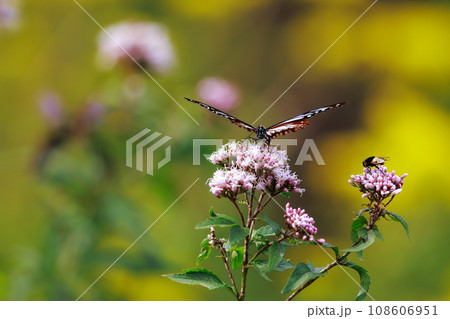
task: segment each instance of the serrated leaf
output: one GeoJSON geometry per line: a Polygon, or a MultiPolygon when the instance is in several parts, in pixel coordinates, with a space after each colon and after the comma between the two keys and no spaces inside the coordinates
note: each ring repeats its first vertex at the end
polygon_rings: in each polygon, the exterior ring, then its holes
{"type": "Polygon", "coordinates": [[[162,275],[174,281],[185,284],[194,285],[200,285],[207,288],[211,290],[219,288],[225,288],[233,292],[233,290],[230,286],[226,284],[215,274],[208,270],[200,268],[196,268],[192,269],[187,269],[182,273],[168,274],[162,275]]]}
{"type": "Polygon", "coordinates": [[[309,280],[317,277],[321,277],[325,274],[323,274],[312,272],[308,265],[305,265],[307,264],[299,262],[295,267],[293,272],[289,278],[288,281],[285,286],[281,292],[282,293],[287,293],[292,291],[296,289],[309,280]]]}
{"type": "Polygon", "coordinates": [[[375,234],[372,229],[367,233],[367,239],[363,242],[353,247],[343,250],[343,252],[354,252],[361,251],[365,249],[371,245],[375,240],[375,234]]]}
{"type": "Polygon", "coordinates": [[[356,298],[355,301],[360,301],[364,299],[367,296],[370,284],[370,276],[368,275],[368,271],[362,267],[351,262],[349,262],[344,266],[346,266],[353,269],[357,271],[360,277],[360,289],[356,298]]]}
{"type": "Polygon", "coordinates": [[[272,271],[281,261],[285,252],[286,248],[286,245],[282,242],[280,242],[274,241],[269,250],[268,272],[272,271]]]}
{"type": "Polygon", "coordinates": [[[408,224],[406,222],[401,216],[395,213],[391,212],[387,212],[387,213],[391,218],[394,221],[401,223],[405,230],[410,241],[411,241],[408,224]]]}
{"type": "Polygon", "coordinates": [[[231,254],[231,259],[232,269],[239,269],[242,267],[243,263],[244,252],[244,248],[242,245],[241,247],[237,247],[232,249],[231,254]]]}
{"type": "Polygon", "coordinates": [[[262,213],[264,220],[271,226],[275,233],[280,233],[281,231],[281,229],[279,225],[275,222],[271,220],[263,213],[262,213]]]}
{"type": "Polygon", "coordinates": [[[232,247],[241,241],[249,234],[249,230],[248,228],[244,228],[238,225],[235,225],[231,227],[230,232],[229,242],[232,247]]]}
{"type": "Polygon", "coordinates": [[[202,241],[201,246],[201,251],[198,257],[196,263],[198,264],[202,261],[208,258],[211,252],[211,248],[209,245],[209,243],[210,239],[206,238],[202,241]]]}
{"type": "Polygon", "coordinates": [[[250,264],[256,268],[259,275],[264,279],[268,281],[272,281],[267,275],[267,266],[268,260],[259,260],[252,262],[252,264],[250,264]],[[263,263],[264,262],[266,263],[263,263]]]}
{"type": "Polygon", "coordinates": [[[220,214],[216,214],[216,216],[215,217],[211,217],[206,220],[199,223],[195,228],[198,229],[209,228],[213,226],[214,227],[227,227],[232,226],[237,224],[237,222],[232,218],[226,215],[220,214]]]}
{"type": "Polygon", "coordinates": [[[362,209],[358,212],[357,217],[359,217],[363,215],[366,211],[370,211],[371,210],[367,208],[363,208],[365,209],[362,209]]]}
{"type": "Polygon", "coordinates": [[[353,222],[351,228],[351,239],[353,244],[360,236],[358,233],[361,228],[368,223],[367,219],[363,216],[358,216],[353,222]]]}
{"type": "Polygon", "coordinates": [[[341,256],[339,254],[339,249],[338,247],[333,245],[326,242],[322,244],[322,247],[329,248],[331,248],[334,252],[336,257],[337,257],[341,256]]]}
{"type": "Polygon", "coordinates": [[[300,240],[296,240],[294,241],[296,245],[301,246],[310,246],[315,245],[317,244],[313,241],[305,240],[306,241],[300,240]]]}
{"type": "MultiPolygon", "coordinates": [[[[285,271],[285,270],[294,268],[295,266],[293,263],[286,259],[282,259],[280,262],[273,270],[281,272],[285,271]]],[[[268,271],[268,266],[269,260],[265,259],[263,260],[257,260],[253,262],[253,264],[266,272],[268,271]]]]}
{"type": "Polygon", "coordinates": [[[308,264],[307,265],[312,273],[313,272],[314,272],[315,269],[313,264],[308,260],[307,259],[308,264]]]}
{"type": "Polygon", "coordinates": [[[362,261],[363,261],[363,256],[362,258],[363,254],[363,251],[361,250],[359,251],[357,251],[356,254],[359,260],[362,261]]]}
{"type": "Polygon", "coordinates": [[[272,226],[268,225],[265,226],[260,228],[253,233],[252,238],[259,236],[263,237],[276,235],[275,231],[274,231],[272,226]]]}
{"type": "MultiPolygon", "coordinates": [[[[259,242],[255,242],[255,245],[257,249],[258,250],[262,249],[265,245],[266,247],[266,243],[264,242],[257,241],[259,242]]],[[[262,253],[266,255],[268,254],[267,251],[267,249],[265,249],[262,253]]]]}
{"type": "Polygon", "coordinates": [[[372,228],[376,236],[377,237],[381,240],[384,241],[384,240],[380,232],[379,231],[378,226],[377,228],[376,226],[372,228]]]}

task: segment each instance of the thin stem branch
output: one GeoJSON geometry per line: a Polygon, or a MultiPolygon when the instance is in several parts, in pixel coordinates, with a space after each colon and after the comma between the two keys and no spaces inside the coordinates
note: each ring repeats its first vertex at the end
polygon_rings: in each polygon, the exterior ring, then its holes
{"type": "Polygon", "coordinates": [[[234,199],[229,198],[230,200],[236,208],[238,210],[241,220],[243,226],[245,227],[245,220],[242,212],[237,202],[236,201],[236,197],[232,198],[234,199]]]}
{"type": "MultiPolygon", "coordinates": [[[[324,273],[343,262],[351,252],[346,252],[346,253],[339,257],[320,271],[320,273],[324,273]]],[[[302,285],[293,292],[285,301],[289,301],[293,299],[293,298],[307,287],[309,286],[314,282],[321,277],[316,277],[314,278],[309,280],[302,285]]],[[[372,229],[375,224],[376,220],[376,219],[370,221],[366,228],[367,228],[368,231],[372,229]]],[[[352,245],[351,247],[354,247],[360,243],[364,238],[363,236],[360,236],[352,245]]]]}
{"type": "Polygon", "coordinates": [[[226,255],[226,253],[223,247],[222,246],[218,246],[218,249],[222,256],[222,259],[224,263],[225,267],[231,282],[234,288],[236,298],[240,297],[239,296],[237,287],[232,273],[229,267],[228,259],[226,255]]]}
{"type": "MultiPolygon", "coordinates": [[[[261,249],[256,252],[254,256],[250,259],[249,264],[253,262],[258,256],[273,244],[273,242],[266,243],[261,249]]],[[[285,234],[282,234],[284,235],[275,241],[280,242],[281,242],[285,240],[285,239],[289,237],[285,234]]]]}

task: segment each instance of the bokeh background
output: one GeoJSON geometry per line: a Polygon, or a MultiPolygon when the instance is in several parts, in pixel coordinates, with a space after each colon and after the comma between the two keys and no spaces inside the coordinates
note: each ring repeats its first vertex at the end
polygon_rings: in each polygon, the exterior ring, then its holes
{"type": "MultiPolygon", "coordinates": [[[[132,52],[146,69],[201,125],[197,124],[141,70],[117,52],[99,28],[72,0],[18,1],[0,0],[0,298],[4,300],[74,300],[190,185],[199,177],[199,181],[84,295],[82,300],[229,300],[228,292],[178,284],[160,275],[194,267],[200,244],[207,232],[193,229],[213,205],[216,212],[234,214],[229,202],[212,197],[205,182],[216,169],[204,159],[197,167],[192,162],[192,140],[196,138],[245,138],[247,133],[196,105],[183,101],[183,96],[210,101],[251,124],[372,2],[359,0],[267,0],[129,1],[79,0],[80,4],[104,27],[149,23],[152,32],[110,29],[124,45],[131,42],[132,52]],[[145,127],[171,137],[172,161],[151,176],[125,166],[125,141],[145,127]]],[[[348,247],[351,220],[364,202],[359,193],[347,183],[350,175],[362,172],[361,160],[369,156],[390,156],[389,169],[408,174],[403,191],[390,205],[391,210],[403,216],[410,225],[412,243],[398,223],[381,221],[379,227],[386,241],[378,241],[365,252],[363,262],[350,258],[367,269],[373,281],[369,293],[377,300],[448,300],[450,296],[450,257],[448,248],[450,216],[449,176],[450,34],[450,1],[379,1],[257,122],[267,125],[322,105],[348,100],[346,107],[314,118],[309,128],[288,137],[298,139],[298,146],[289,146],[289,155],[294,163],[305,138],[313,138],[327,165],[319,166],[315,161],[292,167],[303,178],[304,197],[290,197],[292,206],[300,205],[315,217],[320,236],[343,248],[348,247]]],[[[337,267],[302,293],[297,300],[353,300],[359,288],[337,267]]],[[[280,292],[290,274],[272,273],[272,282],[263,281],[253,270],[249,277],[248,300],[285,300],[280,292]]],[[[294,263],[308,259],[317,266],[328,264],[329,258],[318,248],[294,248],[288,256],[294,263]]],[[[265,211],[273,219],[281,221],[283,212],[273,203],[265,211]]],[[[201,265],[225,275],[216,257],[201,265]]]]}

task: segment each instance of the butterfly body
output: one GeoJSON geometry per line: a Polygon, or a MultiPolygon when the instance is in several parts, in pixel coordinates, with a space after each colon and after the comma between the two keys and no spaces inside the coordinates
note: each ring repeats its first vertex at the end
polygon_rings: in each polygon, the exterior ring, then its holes
{"type": "Polygon", "coordinates": [[[337,103],[319,108],[306,112],[284,121],[278,123],[266,128],[261,125],[255,128],[251,125],[232,116],[205,103],[187,98],[184,99],[200,105],[212,112],[216,114],[224,117],[231,121],[234,124],[251,132],[255,133],[257,139],[266,141],[264,142],[270,145],[271,139],[302,129],[309,125],[309,121],[306,120],[319,113],[335,108],[345,105],[346,102],[337,103]]]}

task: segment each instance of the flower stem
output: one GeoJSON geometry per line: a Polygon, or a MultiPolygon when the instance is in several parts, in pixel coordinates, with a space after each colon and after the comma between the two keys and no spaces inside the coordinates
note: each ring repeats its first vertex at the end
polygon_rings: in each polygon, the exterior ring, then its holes
{"type": "Polygon", "coordinates": [[[243,227],[245,227],[245,220],[242,212],[237,202],[236,203],[236,198],[229,198],[230,200],[236,208],[239,213],[243,227]]]}
{"type": "MultiPolygon", "coordinates": [[[[321,274],[325,273],[332,268],[336,266],[341,264],[347,257],[352,252],[346,252],[341,256],[335,259],[335,260],[320,271],[321,274]]],[[[316,277],[314,278],[309,280],[302,285],[293,292],[286,300],[286,301],[290,301],[291,300],[302,291],[309,286],[318,279],[321,277],[316,277]]],[[[369,232],[374,226],[377,219],[372,219],[369,223],[366,228],[369,232]]],[[[353,247],[359,244],[364,238],[365,237],[361,236],[350,246],[353,247]]]]}
{"type": "Polygon", "coordinates": [[[226,253],[223,247],[221,245],[217,247],[222,256],[222,259],[224,263],[225,267],[231,282],[234,288],[236,298],[238,298],[239,297],[238,292],[238,290],[232,273],[229,267],[228,259],[226,255],[226,253]]]}

